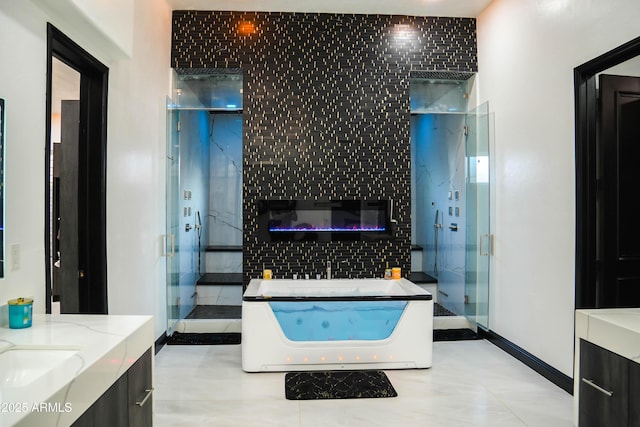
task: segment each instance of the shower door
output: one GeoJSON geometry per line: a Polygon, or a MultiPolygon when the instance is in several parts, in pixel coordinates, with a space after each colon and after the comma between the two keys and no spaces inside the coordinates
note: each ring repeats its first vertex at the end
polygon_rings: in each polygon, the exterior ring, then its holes
{"type": "Polygon", "coordinates": [[[466,215],[465,292],[465,316],[478,326],[488,329],[489,287],[490,259],[493,248],[493,236],[490,229],[490,167],[491,163],[489,130],[490,120],[488,104],[484,103],[467,114],[465,131],[466,135],[466,202],[467,206],[466,215]]]}
{"type": "Polygon", "coordinates": [[[179,187],[180,183],[180,149],[178,133],[179,112],[171,99],[167,99],[167,122],[166,173],[166,233],[163,237],[163,248],[162,252],[166,259],[167,321],[167,335],[170,336],[173,332],[176,324],[180,317],[180,297],[179,280],[180,274],[179,251],[179,245],[176,245],[176,240],[179,235],[180,219],[179,187]]]}

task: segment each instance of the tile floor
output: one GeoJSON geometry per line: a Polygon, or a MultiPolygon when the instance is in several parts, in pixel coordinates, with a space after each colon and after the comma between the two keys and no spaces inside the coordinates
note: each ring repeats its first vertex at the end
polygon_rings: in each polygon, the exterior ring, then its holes
{"type": "Polygon", "coordinates": [[[296,401],[285,400],[284,373],[244,373],[241,368],[241,346],[164,346],[157,355],[155,362],[154,423],[156,427],[178,426],[259,427],[365,426],[508,427],[524,426],[557,427],[572,426],[572,396],[568,394],[492,344],[483,340],[433,343],[433,368],[422,370],[390,370],[386,372],[398,394],[396,398],[296,401]]]}

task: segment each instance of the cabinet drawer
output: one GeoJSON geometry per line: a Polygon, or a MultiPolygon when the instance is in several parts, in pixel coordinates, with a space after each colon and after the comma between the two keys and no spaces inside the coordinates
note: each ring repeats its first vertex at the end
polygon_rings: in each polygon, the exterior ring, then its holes
{"type": "Polygon", "coordinates": [[[580,340],[580,372],[579,407],[579,425],[583,427],[596,426],[600,427],[609,426],[628,426],[629,396],[629,361],[621,356],[589,342],[580,340]]]}
{"type": "Polygon", "coordinates": [[[153,415],[152,411],[153,399],[152,394],[153,390],[152,385],[152,358],[151,349],[149,349],[129,369],[127,373],[128,379],[128,415],[129,421],[128,425],[134,427],[143,427],[152,426],[152,419],[153,415]]]}

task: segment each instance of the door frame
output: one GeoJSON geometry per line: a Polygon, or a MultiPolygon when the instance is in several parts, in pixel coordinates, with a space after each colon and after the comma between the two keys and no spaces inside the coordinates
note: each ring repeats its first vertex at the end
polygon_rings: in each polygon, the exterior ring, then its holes
{"type": "Polygon", "coordinates": [[[596,75],[614,66],[640,55],[640,36],[579,66],[574,69],[576,180],[576,222],[575,309],[599,308],[597,281],[598,270],[597,245],[597,207],[596,202],[597,178],[597,126],[598,104],[596,88],[596,75]]]}
{"type": "Polygon", "coordinates": [[[55,27],[48,22],[47,29],[46,133],[45,143],[45,231],[46,312],[51,313],[51,289],[52,281],[50,265],[51,255],[51,227],[50,220],[51,202],[49,196],[49,182],[51,174],[51,166],[49,161],[51,154],[51,131],[52,63],[54,57],[78,71],[81,75],[80,88],[80,144],[79,181],[84,183],[85,191],[79,191],[78,202],[79,206],[78,225],[79,235],[83,236],[79,244],[79,263],[86,272],[84,279],[86,283],[79,290],[80,304],[79,309],[80,313],[107,314],[106,217],[106,149],[108,68],[55,27]]]}

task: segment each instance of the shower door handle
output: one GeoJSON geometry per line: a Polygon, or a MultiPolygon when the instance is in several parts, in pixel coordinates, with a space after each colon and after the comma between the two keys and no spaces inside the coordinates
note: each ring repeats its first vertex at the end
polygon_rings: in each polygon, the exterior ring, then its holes
{"type": "Polygon", "coordinates": [[[162,253],[161,255],[165,257],[173,257],[175,254],[175,238],[173,234],[165,235],[167,234],[163,235],[162,236],[163,240],[162,249],[162,253]],[[171,251],[169,252],[166,251],[167,245],[167,238],[169,238],[171,243],[171,251]]]}
{"type": "Polygon", "coordinates": [[[481,236],[480,234],[479,251],[479,255],[482,256],[488,256],[493,255],[493,235],[491,234],[482,234],[481,236]],[[487,249],[485,252],[483,243],[486,238],[487,244],[487,249]]]}

